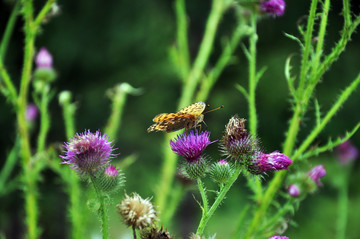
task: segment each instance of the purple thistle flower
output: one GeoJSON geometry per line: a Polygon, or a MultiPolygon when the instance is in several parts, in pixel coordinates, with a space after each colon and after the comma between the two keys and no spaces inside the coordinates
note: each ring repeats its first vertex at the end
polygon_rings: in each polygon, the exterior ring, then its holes
{"type": "Polygon", "coordinates": [[[269,238],[270,239],[290,239],[288,237],[284,236],[278,236],[276,235],[269,238]]]}
{"type": "Polygon", "coordinates": [[[326,171],[323,165],[318,165],[314,167],[308,174],[311,179],[312,177],[312,179],[318,186],[322,186],[322,184],[320,180],[320,178],[325,176],[326,175],[326,171]]]}
{"type": "Polygon", "coordinates": [[[285,155],[276,151],[271,153],[266,154],[260,152],[259,154],[253,162],[248,165],[248,170],[252,173],[256,174],[260,174],[269,171],[277,171],[281,170],[286,169],[292,164],[292,160],[285,155]]]}
{"type": "Polygon", "coordinates": [[[300,193],[300,191],[299,187],[295,184],[291,184],[288,188],[288,194],[292,197],[298,197],[300,193]]]}
{"type": "Polygon", "coordinates": [[[37,66],[37,68],[52,68],[53,63],[53,59],[51,55],[45,47],[42,47],[38,53],[35,58],[35,62],[37,66]]]}
{"type": "Polygon", "coordinates": [[[267,13],[274,16],[281,16],[284,14],[285,8],[285,4],[284,0],[270,0],[266,1],[261,1],[260,6],[261,11],[265,13],[267,13]]]}
{"type": "Polygon", "coordinates": [[[35,121],[38,116],[39,111],[37,107],[34,103],[31,103],[27,105],[26,111],[25,116],[26,114],[26,119],[28,122],[32,122],[35,121]]]}
{"type": "Polygon", "coordinates": [[[337,149],[337,156],[338,160],[341,165],[345,165],[357,159],[359,153],[357,148],[348,140],[338,146],[337,149]]]}
{"type": "Polygon", "coordinates": [[[173,152],[174,152],[179,155],[184,157],[188,162],[189,163],[193,163],[198,161],[201,157],[202,152],[203,152],[208,145],[212,143],[210,140],[210,132],[206,131],[199,133],[194,133],[194,131],[190,131],[189,135],[184,133],[182,135],[178,135],[176,139],[174,141],[170,139],[170,146],[173,152]]]}
{"type": "Polygon", "coordinates": [[[111,177],[117,177],[119,173],[116,167],[112,165],[110,165],[105,168],[105,172],[104,172],[106,176],[111,177]]]}
{"type": "Polygon", "coordinates": [[[78,134],[69,140],[71,141],[64,144],[66,156],[59,155],[63,160],[64,158],[63,164],[67,164],[71,165],[70,167],[77,171],[81,174],[87,173],[88,174],[93,174],[110,162],[110,158],[112,158],[116,155],[112,154],[113,146],[111,145],[112,141],[110,143],[106,134],[102,136],[100,131],[98,131],[94,134],[88,130],[83,133],[78,134]]]}

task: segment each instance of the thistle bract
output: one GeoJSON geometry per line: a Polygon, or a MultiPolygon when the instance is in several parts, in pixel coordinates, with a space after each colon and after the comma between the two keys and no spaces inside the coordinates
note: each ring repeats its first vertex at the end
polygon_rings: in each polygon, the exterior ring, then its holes
{"type": "Polygon", "coordinates": [[[226,160],[221,160],[218,162],[213,164],[210,170],[210,175],[213,180],[218,183],[226,183],[234,172],[234,170],[233,166],[229,164],[226,160]]]}
{"type": "Polygon", "coordinates": [[[94,174],[104,167],[110,162],[110,158],[112,158],[115,156],[112,152],[113,148],[106,135],[101,135],[100,131],[98,131],[94,134],[89,130],[79,134],[70,139],[70,142],[65,143],[64,146],[66,150],[63,152],[67,155],[64,156],[60,155],[60,156],[64,161],[61,163],[67,164],[76,171],[81,174],[94,174]]]}
{"type": "Polygon", "coordinates": [[[125,178],[122,172],[112,165],[108,165],[104,170],[100,170],[100,171],[96,176],[96,182],[99,186],[99,187],[103,192],[112,193],[116,192],[117,191],[123,186],[125,182],[125,178]]]}

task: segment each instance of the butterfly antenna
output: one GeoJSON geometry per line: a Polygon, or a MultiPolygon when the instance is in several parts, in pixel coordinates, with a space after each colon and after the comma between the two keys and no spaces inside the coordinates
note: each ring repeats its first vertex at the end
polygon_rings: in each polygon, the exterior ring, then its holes
{"type": "Polygon", "coordinates": [[[221,106],[216,108],[205,112],[202,114],[205,114],[222,108],[225,107],[223,105],[221,106]]]}

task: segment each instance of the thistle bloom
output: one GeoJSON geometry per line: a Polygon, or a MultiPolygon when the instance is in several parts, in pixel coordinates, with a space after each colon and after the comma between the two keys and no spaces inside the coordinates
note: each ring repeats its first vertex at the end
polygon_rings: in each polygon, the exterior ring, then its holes
{"type": "Polygon", "coordinates": [[[311,179],[319,186],[322,186],[322,184],[320,180],[320,178],[325,176],[326,175],[326,171],[323,165],[318,165],[314,167],[308,174],[311,179]]]}
{"type": "Polygon", "coordinates": [[[52,68],[53,63],[53,59],[51,55],[47,50],[45,47],[42,47],[38,53],[35,58],[35,62],[37,66],[37,68],[52,68]]]}
{"type": "Polygon", "coordinates": [[[337,156],[338,160],[341,165],[345,165],[353,161],[355,161],[359,154],[358,149],[348,140],[338,146],[337,149],[337,156]]]}
{"type": "Polygon", "coordinates": [[[295,184],[291,184],[288,188],[288,194],[292,197],[298,197],[300,193],[300,191],[299,187],[295,184]]]}
{"type": "Polygon", "coordinates": [[[108,165],[110,166],[106,167],[104,172],[107,177],[111,177],[113,178],[118,176],[119,174],[119,173],[116,167],[112,165],[108,165]]]}
{"type": "Polygon", "coordinates": [[[199,133],[194,133],[194,131],[192,131],[188,134],[186,134],[178,135],[175,141],[171,140],[170,141],[170,146],[173,152],[183,157],[187,160],[188,163],[193,163],[199,161],[201,157],[201,155],[207,146],[212,143],[210,140],[210,132],[206,131],[199,133]]]}
{"type": "Polygon", "coordinates": [[[292,160],[285,155],[276,151],[271,153],[266,154],[264,153],[260,153],[252,163],[248,165],[248,169],[251,173],[256,174],[260,174],[269,171],[277,171],[281,170],[286,169],[292,164],[292,160]]]}
{"type": "Polygon", "coordinates": [[[144,199],[134,192],[132,197],[125,194],[125,197],[120,204],[116,205],[118,209],[118,213],[122,215],[123,218],[126,225],[136,227],[134,228],[143,229],[152,225],[157,218],[157,212],[154,207],[151,203],[149,198],[144,199]]]}
{"type": "Polygon", "coordinates": [[[38,116],[39,111],[37,107],[34,103],[31,103],[27,105],[26,111],[25,116],[26,114],[26,119],[28,122],[32,122],[35,121],[38,116]]]}
{"type": "Polygon", "coordinates": [[[274,16],[281,16],[284,14],[285,8],[285,4],[284,0],[270,0],[266,1],[261,1],[260,6],[261,11],[265,13],[267,13],[274,16]]]}
{"type": "Polygon", "coordinates": [[[98,131],[94,134],[89,130],[79,134],[70,139],[70,142],[65,143],[64,146],[66,150],[63,152],[67,155],[64,156],[60,155],[61,158],[64,159],[63,164],[67,164],[71,165],[70,167],[77,171],[81,174],[93,174],[110,162],[110,158],[112,158],[115,156],[112,152],[113,148],[106,135],[101,135],[100,131],[98,131]]]}

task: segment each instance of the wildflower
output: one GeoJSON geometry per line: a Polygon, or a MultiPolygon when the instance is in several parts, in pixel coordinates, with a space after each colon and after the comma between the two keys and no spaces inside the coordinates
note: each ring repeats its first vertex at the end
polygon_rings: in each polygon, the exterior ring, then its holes
{"type": "Polygon", "coordinates": [[[28,122],[32,122],[35,121],[38,116],[39,111],[37,106],[33,103],[31,103],[27,105],[26,111],[25,116],[26,114],[26,119],[28,122]]]}
{"type": "Polygon", "coordinates": [[[157,218],[157,212],[154,207],[151,203],[149,198],[144,199],[134,192],[132,198],[126,194],[125,195],[126,198],[122,200],[120,204],[116,205],[118,209],[118,213],[122,215],[123,218],[126,225],[134,227],[139,229],[143,229],[152,225],[157,218]]]}
{"type": "Polygon", "coordinates": [[[193,163],[198,161],[201,157],[201,155],[207,146],[212,143],[210,140],[210,132],[206,131],[199,133],[194,133],[194,131],[192,131],[188,134],[178,135],[177,139],[175,141],[171,140],[170,139],[170,144],[172,151],[173,151],[177,154],[183,156],[189,163],[193,163]]]}
{"type": "Polygon", "coordinates": [[[260,10],[265,13],[275,16],[281,16],[284,14],[285,8],[285,4],[284,0],[267,0],[269,1],[263,0],[260,4],[260,10]]]}
{"type": "Polygon", "coordinates": [[[221,160],[218,162],[213,164],[210,171],[211,178],[216,182],[221,183],[226,183],[233,173],[234,171],[233,166],[232,166],[225,160],[221,160]]]}
{"type": "Polygon", "coordinates": [[[292,197],[298,197],[300,193],[300,191],[299,187],[295,184],[291,184],[288,188],[288,194],[292,197]]]}
{"type": "Polygon", "coordinates": [[[37,68],[52,68],[53,64],[53,59],[51,55],[45,47],[42,47],[38,53],[35,58],[35,62],[37,66],[37,68]]]}
{"type": "Polygon", "coordinates": [[[338,160],[341,165],[345,165],[357,159],[359,153],[357,148],[348,140],[338,146],[337,149],[337,156],[338,160]]]}
{"type": "Polygon", "coordinates": [[[110,158],[112,158],[115,156],[112,152],[113,148],[106,135],[101,135],[100,131],[98,131],[94,134],[89,130],[82,133],[78,134],[69,140],[71,141],[64,144],[66,156],[59,156],[64,159],[63,164],[67,164],[71,165],[70,167],[77,171],[81,174],[93,174],[110,162],[110,158]]]}
{"type": "Polygon", "coordinates": [[[270,239],[290,239],[288,237],[284,236],[278,236],[276,235],[269,238],[270,239]]]}
{"type": "Polygon", "coordinates": [[[286,169],[292,164],[292,160],[285,155],[276,151],[271,153],[266,154],[260,152],[257,156],[253,162],[248,165],[247,166],[249,171],[254,174],[260,174],[269,171],[277,171],[281,170],[286,169]]]}
{"type": "Polygon", "coordinates": [[[243,163],[259,151],[258,143],[257,139],[249,134],[245,128],[245,124],[246,120],[235,115],[230,119],[228,123],[225,127],[224,135],[220,142],[220,148],[224,156],[243,163]]]}
{"type": "Polygon", "coordinates": [[[308,174],[311,179],[319,186],[322,186],[322,184],[320,180],[320,178],[325,176],[326,175],[326,171],[323,165],[318,165],[314,167],[308,174]]]}

